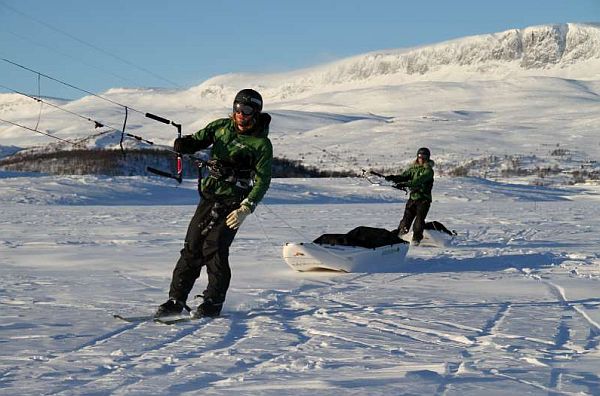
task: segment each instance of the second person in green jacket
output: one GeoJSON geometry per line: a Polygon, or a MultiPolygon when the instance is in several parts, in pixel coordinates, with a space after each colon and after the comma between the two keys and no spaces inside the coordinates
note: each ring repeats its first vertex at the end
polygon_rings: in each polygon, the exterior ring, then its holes
{"type": "Polygon", "coordinates": [[[410,191],[410,195],[405,207],[404,215],[399,225],[398,232],[400,236],[408,233],[412,223],[413,231],[412,244],[418,246],[423,238],[423,231],[426,217],[432,201],[432,190],[434,179],[434,163],[430,158],[430,150],[424,147],[417,150],[417,158],[413,164],[401,174],[397,175],[390,175],[385,177],[386,180],[391,181],[400,187],[407,187],[410,191]]]}

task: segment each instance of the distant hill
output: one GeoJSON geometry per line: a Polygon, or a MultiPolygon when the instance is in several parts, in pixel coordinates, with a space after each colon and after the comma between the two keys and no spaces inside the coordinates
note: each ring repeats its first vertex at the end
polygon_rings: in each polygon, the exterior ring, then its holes
{"type": "MultiPolygon", "coordinates": [[[[416,48],[376,51],[305,69],[273,74],[228,74],[215,77],[187,90],[113,88],[100,95],[140,111],[128,111],[126,131],[156,142],[151,147],[126,138],[125,147],[133,151],[171,145],[176,135],[174,128],[143,117],[147,111],[183,124],[183,134],[193,133],[214,119],[228,116],[233,96],[241,88],[252,87],[260,91],[265,99],[265,110],[273,116],[270,133],[277,158],[315,170],[356,173],[365,168],[393,171],[409,164],[418,146],[430,146],[441,173],[461,175],[560,175],[577,171],[595,175],[600,154],[597,133],[600,128],[600,24],[555,24],[468,37],[416,48]]],[[[91,96],[70,102],[53,98],[46,99],[68,110],[102,122],[104,128],[16,94],[0,94],[0,117],[31,127],[39,124],[39,128],[61,138],[76,141],[87,150],[117,149],[125,116],[124,108],[91,96]]],[[[3,124],[0,128],[0,155],[13,153],[16,148],[27,148],[29,157],[38,153],[48,159],[49,152],[75,149],[24,129],[3,124]]]]}
{"type": "MultiPolygon", "coordinates": [[[[335,90],[337,85],[376,82],[388,84],[428,80],[441,81],[466,81],[474,78],[489,80],[510,77],[537,75],[583,79],[600,79],[600,24],[557,24],[531,27],[524,29],[512,29],[504,32],[466,37],[432,45],[399,50],[377,51],[308,69],[267,76],[261,82],[264,91],[271,99],[283,99],[302,94],[335,90]]],[[[194,88],[200,96],[212,96],[216,98],[227,98],[237,89],[255,81],[257,76],[225,75],[213,78],[194,88]],[[230,93],[223,90],[228,87],[234,87],[230,93]]]]}

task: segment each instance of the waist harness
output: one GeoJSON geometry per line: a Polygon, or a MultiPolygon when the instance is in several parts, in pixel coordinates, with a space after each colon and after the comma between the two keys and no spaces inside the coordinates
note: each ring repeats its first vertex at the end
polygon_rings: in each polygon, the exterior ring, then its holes
{"type": "Polygon", "coordinates": [[[252,169],[240,169],[232,166],[228,166],[222,162],[217,160],[210,160],[205,163],[209,173],[209,176],[221,181],[225,181],[232,184],[241,189],[250,189],[252,186],[252,169]]]}

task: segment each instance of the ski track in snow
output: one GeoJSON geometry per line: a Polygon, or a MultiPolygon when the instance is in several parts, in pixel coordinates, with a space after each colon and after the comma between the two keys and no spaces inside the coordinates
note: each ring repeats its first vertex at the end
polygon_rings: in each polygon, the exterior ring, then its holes
{"type": "MultiPolygon", "coordinates": [[[[598,394],[600,390],[600,307],[598,258],[593,242],[570,228],[576,226],[599,231],[590,213],[598,213],[592,200],[539,202],[535,204],[503,194],[489,204],[489,195],[478,204],[445,198],[434,203],[431,216],[460,231],[455,243],[446,249],[411,248],[407,261],[392,273],[293,273],[279,257],[282,243],[302,235],[317,237],[320,233],[346,231],[360,224],[393,228],[403,204],[369,197],[369,186],[359,193],[371,203],[358,203],[352,199],[322,204],[275,203],[250,217],[232,247],[233,280],[223,317],[168,326],[151,322],[126,323],[113,319],[111,314],[137,315],[151,311],[166,298],[168,283],[193,206],[44,206],[7,204],[3,206],[0,281],[0,355],[0,394],[118,394],[265,394],[332,395],[348,392],[388,395],[408,393],[448,395],[492,393],[537,394],[598,394]],[[562,229],[560,242],[555,237],[556,223],[562,229]]],[[[444,192],[473,183],[470,190],[477,191],[477,181],[441,181],[436,187],[444,192]]],[[[336,191],[361,189],[351,181],[337,181],[336,191]]],[[[202,274],[197,291],[207,281],[202,274]]]]}

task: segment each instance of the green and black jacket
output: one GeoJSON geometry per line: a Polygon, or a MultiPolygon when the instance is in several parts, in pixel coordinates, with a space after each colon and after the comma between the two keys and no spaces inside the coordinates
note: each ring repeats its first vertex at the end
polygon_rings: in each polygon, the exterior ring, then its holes
{"type": "Polygon", "coordinates": [[[422,165],[415,161],[411,166],[399,175],[390,176],[390,180],[396,183],[403,183],[410,191],[410,199],[416,201],[432,201],[432,190],[434,179],[434,161],[429,160],[422,165]]]}
{"type": "Polygon", "coordinates": [[[198,142],[194,146],[195,151],[212,146],[212,160],[217,160],[219,164],[247,174],[253,179],[253,186],[249,189],[241,188],[232,183],[217,177],[211,176],[202,179],[200,190],[203,196],[213,199],[241,202],[245,198],[250,205],[252,211],[264,196],[270,186],[273,151],[272,145],[268,137],[269,127],[271,119],[270,115],[266,113],[260,113],[256,125],[249,131],[242,133],[238,131],[232,118],[219,119],[210,123],[204,128],[190,136],[198,142]]]}

